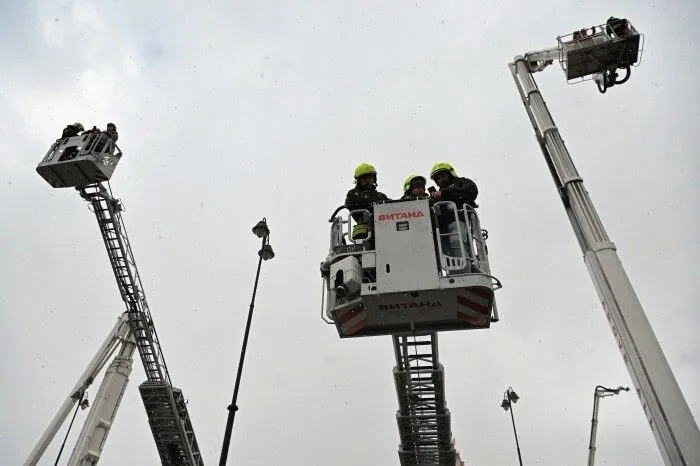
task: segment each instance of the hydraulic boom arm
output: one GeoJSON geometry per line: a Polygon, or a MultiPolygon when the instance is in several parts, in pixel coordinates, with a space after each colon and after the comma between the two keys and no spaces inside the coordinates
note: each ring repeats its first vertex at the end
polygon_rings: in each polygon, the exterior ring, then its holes
{"type": "Polygon", "coordinates": [[[539,144],[580,246],[584,254],[584,259],[623,357],[666,465],[700,465],[700,432],[649,322],[620,261],[614,244],[609,238],[578,173],[534,79],[528,58],[517,57],[509,66],[539,144]]]}

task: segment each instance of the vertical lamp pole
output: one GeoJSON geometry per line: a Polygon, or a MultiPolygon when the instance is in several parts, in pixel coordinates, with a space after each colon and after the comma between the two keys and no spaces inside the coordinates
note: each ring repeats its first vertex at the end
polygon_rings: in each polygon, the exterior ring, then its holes
{"type": "Polygon", "coordinates": [[[629,388],[620,386],[615,389],[607,388],[599,385],[595,387],[594,396],[594,400],[589,446],[588,466],[593,466],[596,448],[596,439],[598,419],[598,407],[600,398],[607,396],[618,395],[621,390],[629,391],[629,388]]]}
{"type": "Polygon", "coordinates": [[[241,379],[242,371],[248,340],[252,319],[254,305],[258,284],[262,261],[274,258],[274,253],[269,243],[269,238],[270,232],[265,217],[254,226],[252,230],[255,235],[262,239],[261,249],[258,252],[259,257],[251,301],[248,314],[237,372],[232,400],[231,404],[227,407],[228,411],[228,415],[219,466],[225,466],[227,461],[229,446],[235,414],[238,408],[236,403],[241,379]]]}
{"type": "Polygon", "coordinates": [[[516,403],[518,401],[519,397],[510,386],[504,394],[504,397],[500,406],[505,410],[510,412],[512,423],[515,439],[517,452],[520,466],[523,465],[518,439],[516,427],[514,419],[513,408],[512,404],[516,403]]]}

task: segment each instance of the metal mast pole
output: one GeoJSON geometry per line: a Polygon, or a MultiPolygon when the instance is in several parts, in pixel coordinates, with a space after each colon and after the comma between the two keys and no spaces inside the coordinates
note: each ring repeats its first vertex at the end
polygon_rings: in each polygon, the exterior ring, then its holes
{"type": "Polygon", "coordinates": [[[253,233],[261,239],[261,247],[258,253],[259,258],[255,278],[252,296],[249,309],[239,361],[232,400],[231,404],[227,407],[228,411],[227,420],[220,459],[220,466],[225,466],[227,462],[229,448],[235,414],[238,409],[237,400],[241,380],[242,372],[248,341],[254,308],[254,305],[257,292],[262,261],[266,261],[274,258],[274,253],[269,243],[270,231],[267,225],[267,220],[264,218],[252,228],[253,233]]]}
{"type": "Polygon", "coordinates": [[[589,447],[588,466],[593,466],[596,448],[596,438],[598,422],[598,418],[599,402],[600,398],[619,394],[621,390],[629,391],[629,388],[621,386],[615,389],[607,388],[599,385],[595,387],[594,394],[594,400],[589,447]]]}
{"type": "Polygon", "coordinates": [[[521,466],[523,465],[520,448],[519,447],[519,442],[515,423],[513,410],[511,404],[510,412],[515,439],[516,443],[516,447],[519,461],[519,465],[521,466]]]}
{"type": "Polygon", "coordinates": [[[594,401],[590,435],[589,446],[588,466],[593,466],[596,448],[596,439],[598,419],[599,400],[600,398],[597,389],[594,394],[594,401]]]}
{"type": "Polygon", "coordinates": [[[510,411],[511,420],[515,438],[517,454],[518,454],[519,465],[522,466],[522,459],[516,427],[514,418],[513,405],[515,403],[519,400],[519,397],[511,387],[509,387],[504,394],[504,397],[502,401],[501,406],[505,411],[510,411]]]}
{"type": "Polygon", "coordinates": [[[241,380],[243,365],[245,357],[254,308],[254,302],[257,290],[262,261],[262,255],[258,261],[252,298],[249,309],[239,361],[232,399],[231,403],[228,407],[228,414],[220,460],[220,466],[226,466],[233,424],[235,419],[235,414],[238,409],[237,403],[237,399],[241,380]]]}

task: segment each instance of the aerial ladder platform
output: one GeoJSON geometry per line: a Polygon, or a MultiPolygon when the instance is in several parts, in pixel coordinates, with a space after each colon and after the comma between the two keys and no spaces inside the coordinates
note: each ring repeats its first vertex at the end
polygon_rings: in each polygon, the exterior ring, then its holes
{"type": "Polygon", "coordinates": [[[186,402],[181,390],[173,386],[162,351],[122,216],[123,206],[102,183],[108,181],[122,157],[122,151],[103,133],[93,133],[57,140],[51,147],[37,168],[37,172],[53,187],[75,187],[82,198],[90,204],[98,225],[122,299],[126,306],[126,318],[130,331],[130,336],[140,356],[147,379],[139,388],[162,465],[203,465],[202,458],[193,429],[186,402]]]}
{"type": "Polygon", "coordinates": [[[582,252],[584,260],[621,353],[664,462],[668,466],[688,466],[700,464],[700,431],[617,253],[617,248],[608,235],[539,88],[534,78],[534,73],[541,71],[555,61],[559,61],[568,81],[593,80],[602,94],[612,87],[624,83],[630,78],[631,68],[639,64],[643,45],[642,36],[629,20],[611,17],[603,24],[573,32],[557,38],[558,46],[516,56],[509,66],[520,97],[553,180],[582,252]],[[624,78],[619,76],[619,70],[625,70],[624,78]]]}
{"type": "Polygon", "coordinates": [[[392,337],[396,362],[393,373],[399,407],[396,418],[400,441],[398,454],[400,465],[462,465],[452,436],[450,415],[445,398],[444,367],[439,363],[438,336],[439,331],[488,329],[498,318],[493,292],[501,287],[500,281],[491,274],[486,245],[487,232],[482,230],[474,207],[443,201],[433,203],[424,198],[374,204],[373,212],[362,209],[348,212],[346,216],[340,215],[341,206],[330,216],[330,252],[321,266],[324,294],[321,314],[324,321],[335,326],[340,338],[387,335],[392,337]],[[356,218],[370,218],[373,226],[369,236],[363,239],[353,238],[351,233],[356,218]],[[440,230],[440,219],[453,221],[458,217],[463,220],[452,233],[440,230]],[[447,247],[453,234],[461,238],[458,249],[447,247]]]}

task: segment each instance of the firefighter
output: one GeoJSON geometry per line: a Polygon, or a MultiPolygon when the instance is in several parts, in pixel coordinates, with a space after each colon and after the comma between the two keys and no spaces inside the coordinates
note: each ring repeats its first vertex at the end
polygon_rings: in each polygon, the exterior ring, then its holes
{"type": "Polygon", "coordinates": [[[406,179],[403,186],[404,193],[400,200],[409,200],[426,196],[426,179],[419,175],[409,175],[406,179]]]}
{"type": "Polygon", "coordinates": [[[621,38],[626,36],[630,33],[629,23],[626,19],[622,19],[611,16],[606,22],[606,32],[609,36],[621,38]]]}
{"type": "Polygon", "coordinates": [[[440,189],[430,194],[431,198],[435,200],[452,201],[458,205],[467,204],[473,208],[479,207],[475,201],[478,194],[478,189],[475,183],[471,180],[467,178],[457,176],[454,168],[449,163],[441,162],[433,165],[430,176],[440,189]]]}
{"type": "Polygon", "coordinates": [[[429,176],[438,186],[440,190],[429,193],[432,201],[450,201],[454,202],[458,210],[457,216],[452,212],[443,212],[438,217],[438,224],[442,233],[451,233],[451,236],[443,237],[441,243],[444,251],[449,252],[452,257],[460,257],[460,240],[465,246],[465,251],[469,259],[474,259],[467,237],[467,224],[462,207],[465,204],[472,208],[478,207],[475,201],[478,194],[478,189],[475,183],[470,179],[458,176],[453,166],[446,162],[440,162],[433,165],[429,176]],[[458,223],[462,238],[456,235],[458,223]]]}
{"type": "Polygon", "coordinates": [[[101,153],[105,149],[105,145],[107,145],[107,152],[112,153],[114,149],[114,145],[118,139],[118,134],[115,123],[108,123],[106,127],[107,129],[100,136],[99,142],[97,144],[95,150],[96,152],[101,153]]]}
{"type": "Polygon", "coordinates": [[[347,192],[345,203],[345,207],[350,211],[364,209],[369,211],[370,215],[363,213],[356,213],[352,215],[356,223],[353,228],[352,235],[352,239],[365,239],[368,237],[372,221],[373,204],[377,202],[383,202],[391,200],[387,196],[376,189],[377,185],[377,173],[375,169],[371,164],[363,162],[357,166],[354,172],[355,187],[347,192]]]}
{"type": "Polygon", "coordinates": [[[107,128],[105,132],[106,134],[112,141],[115,144],[118,139],[118,134],[116,126],[114,123],[108,123],[106,127],[107,128]]]}
{"type": "Polygon", "coordinates": [[[62,132],[62,138],[68,138],[76,136],[82,131],[84,131],[84,129],[83,125],[79,122],[75,122],[75,123],[67,125],[65,129],[62,132]]]}

